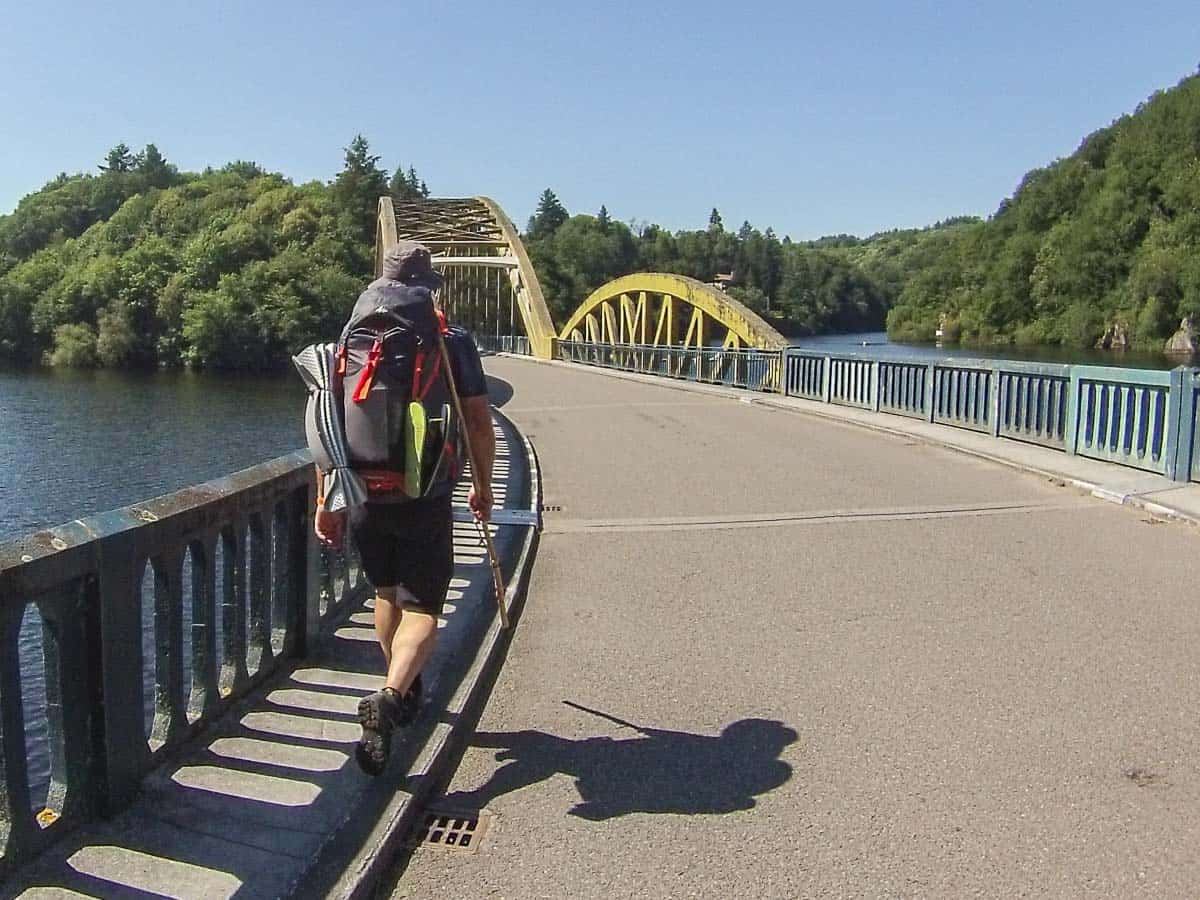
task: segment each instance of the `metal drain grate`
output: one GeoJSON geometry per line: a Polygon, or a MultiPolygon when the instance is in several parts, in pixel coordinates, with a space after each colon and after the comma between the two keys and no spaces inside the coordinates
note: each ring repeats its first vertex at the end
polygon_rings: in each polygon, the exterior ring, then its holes
{"type": "Polygon", "coordinates": [[[410,845],[415,848],[430,847],[449,850],[473,852],[478,848],[490,820],[490,814],[483,811],[431,807],[425,811],[421,824],[415,831],[410,845]]]}

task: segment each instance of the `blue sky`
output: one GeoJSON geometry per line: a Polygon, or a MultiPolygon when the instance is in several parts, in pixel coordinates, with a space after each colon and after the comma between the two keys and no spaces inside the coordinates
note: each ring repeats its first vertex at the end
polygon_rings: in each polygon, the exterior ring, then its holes
{"type": "Polygon", "coordinates": [[[1196,70],[1200,57],[1200,3],[1192,2],[821,3],[774,2],[432,3],[191,2],[127,0],[117,4],[15,0],[6,7],[0,38],[3,132],[0,138],[0,212],[61,171],[93,170],[111,145],[153,143],[183,169],[249,158],[300,181],[333,178],[350,137],[361,130],[387,167],[414,165],[437,196],[491,195],[523,226],[543,187],[552,187],[572,212],[595,212],[603,202],[619,220],[655,221],[673,229],[702,227],[714,205],[732,229],[745,220],[799,238],[921,225],[955,214],[990,214],[1028,169],[1072,152],[1083,136],[1196,70]]]}

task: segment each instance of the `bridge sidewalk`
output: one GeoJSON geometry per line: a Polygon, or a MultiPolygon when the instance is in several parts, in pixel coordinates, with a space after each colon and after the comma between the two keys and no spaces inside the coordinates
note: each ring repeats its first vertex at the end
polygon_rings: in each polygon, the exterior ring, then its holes
{"type": "MultiPolygon", "coordinates": [[[[473,524],[455,525],[456,570],[435,656],[426,672],[427,713],[397,739],[387,773],[376,780],[361,774],[353,758],[359,698],[382,684],[383,666],[373,628],[373,598],[361,597],[345,619],[325,635],[319,654],[271,681],[203,734],[198,744],[149,776],[135,805],[111,820],[78,829],[0,887],[1,897],[196,898],[276,898],[288,896],[356,896],[376,878],[440,768],[452,757],[452,737],[463,730],[464,715],[479,699],[484,670],[500,661],[491,573],[473,524]]],[[[494,479],[498,508],[525,514],[536,501],[530,465],[519,435],[500,424],[494,479]]],[[[513,524],[494,526],[497,546],[510,578],[530,561],[531,528],[513,524]]],[[[464,485],[455,497],[462,517],[466,517],[464,485]]]]}
{"type": "Polygon", "coordinates": [[[537,446],[546,488],[545,530],[521,626],[475,736],[447,790],[446,802],[491,812],[490,830],[475,854],[417,850],[394,877],[396,897],[443,897],[1194,896],[1200,879],[1197,857],[1200,723],[1192,713],[1200,701],[1200,619],[1195,614],[1196,534],[1181,523],[1153,526],[1144,514],[902,433],[872,433],[823,417],[785,414],[722,392],[674,391],[670,383],[609,378],[595,370],[492,358],[488,371],[512,386],[506,410],[537,446]]]}

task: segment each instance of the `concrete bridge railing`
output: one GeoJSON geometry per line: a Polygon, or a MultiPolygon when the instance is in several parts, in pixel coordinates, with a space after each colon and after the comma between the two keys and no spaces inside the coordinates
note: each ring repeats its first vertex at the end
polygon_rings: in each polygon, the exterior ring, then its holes
{"type": "Polygon", "coordinates": [[[1200,369],[1180,367],[1169,371],[1077,365],[1052,365],[989,359],[933,359],[904,355],[823,354],[801,349],[742,351],[561,341],[558,358],[565,361],[767,392],[905,417],[984,433],[996,438],[1021,441],[1154,473],[1181,482],[1200,480],[1200,369]]]}
{"type": "Polygon", "coordinates": [[[322,621],[338,614],[364,582],[356,560],[319,551],[310,527],[315,498],[311,459],[300,451],[224,478],[143,503],[0,544],[0,874],[32,855],[65,830],[99,815],[109,815],[132,799],[143,776],[272,673],[285,659],[305,655],[313,646],[322,621]],[[49,756],[49,784],[31,774],[30,748],[49,756]],[[41,653],[21,652],[40,618],[41,653]]]}

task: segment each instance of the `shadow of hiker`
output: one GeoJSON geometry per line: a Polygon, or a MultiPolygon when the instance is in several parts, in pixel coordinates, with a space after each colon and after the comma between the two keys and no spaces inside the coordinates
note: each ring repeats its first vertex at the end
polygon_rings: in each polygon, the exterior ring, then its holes
{"type": "Polygon", "coordinates": [[[514,394],[514,390],[511,384],[504,380],[490,374],[486,376],[489,402],[497,408],[501,408],[510,401],[514,394]]]}
{"type": "Polygon", "coordinates": [[[570,815],[597,822],[638,812],[692,815],[719,814],[754,808],[757,796],[779,787],[791,777],[792,767],[778,758],[783,749],[798,739],[798,732],[778,721],[753,718],[732,722],[717,736],[650,728],[636,728],[641,734],[624,740],[601,736],[572,741],[539,731],[476,733],[471,746],[497,749],[496,761],[506,761],[481,788],[446,796],[446,803],[459,807],[477,809],[486,807],[498,797],[561,773],[573,776],[582,801],[570,809],[570,815]]]}

